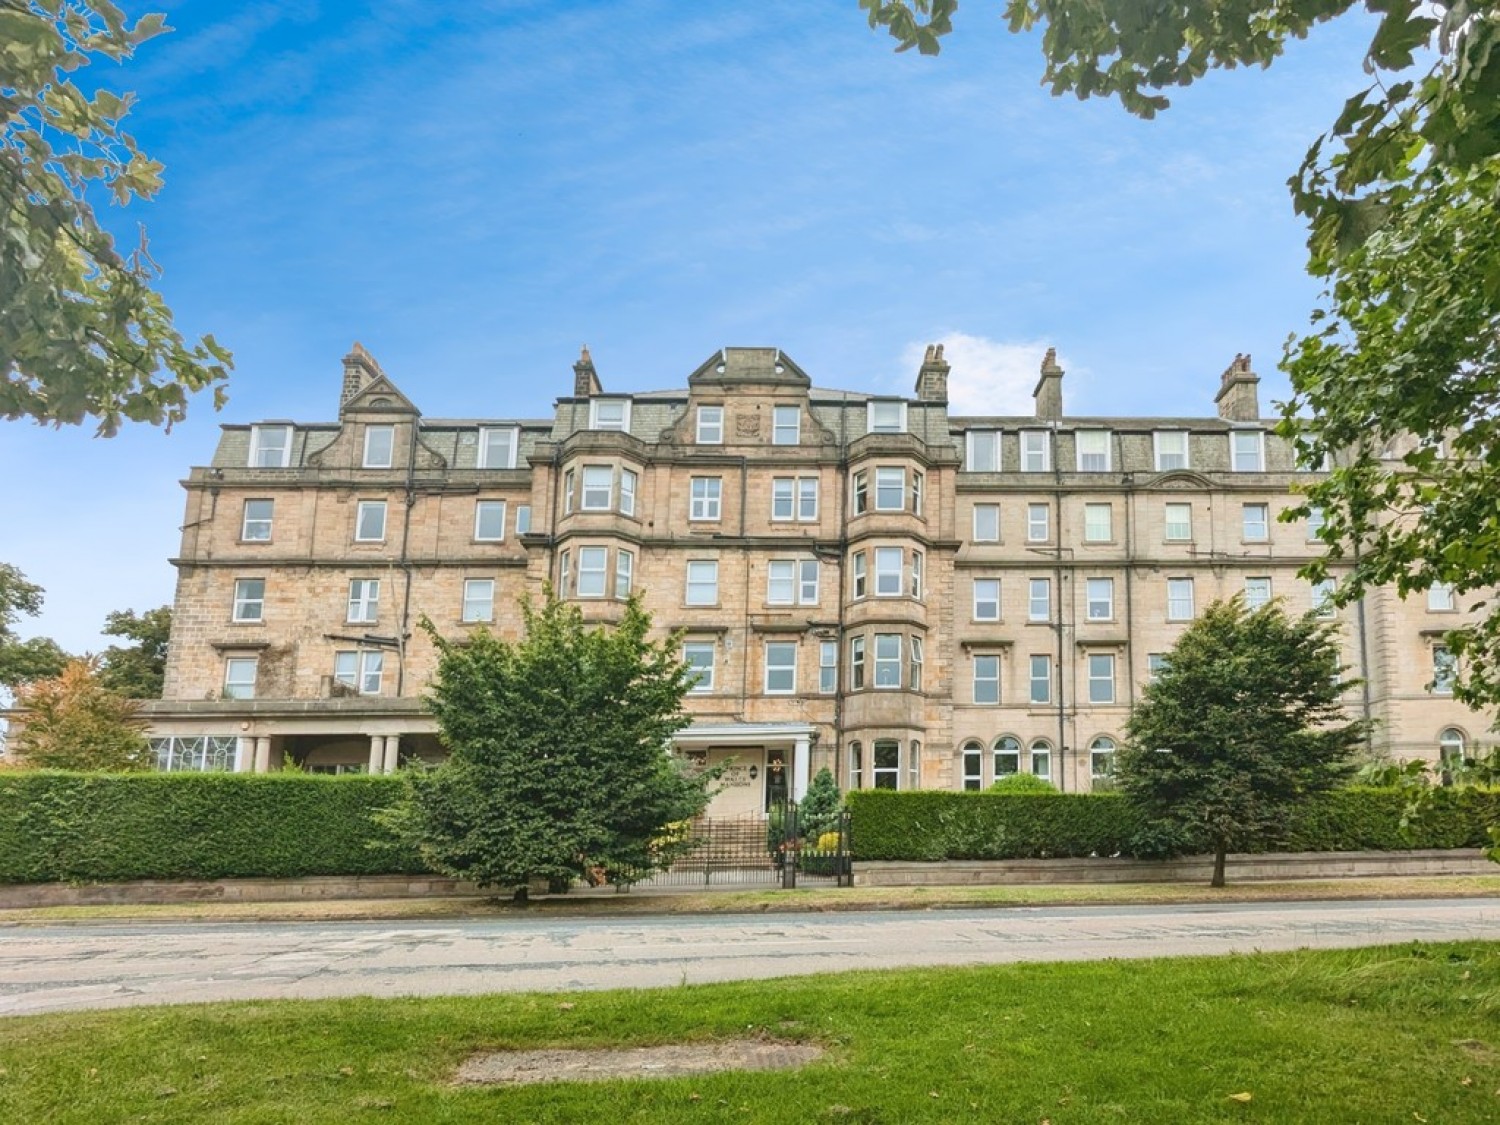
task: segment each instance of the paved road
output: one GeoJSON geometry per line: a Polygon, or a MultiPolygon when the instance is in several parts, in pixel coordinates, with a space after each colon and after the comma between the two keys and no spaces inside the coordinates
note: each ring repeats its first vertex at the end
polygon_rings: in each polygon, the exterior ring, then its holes
{"type": "Polygon", "coordinates": [[[95,1007],[255,998],[466,993],[642,987],[770,977],[848,969],[1201,954],[1477,938],[1500,940],[1500,898],[1462,900],[1145,907],[1043,908],[955,911],[406,923],[158,924],[0,928],[0,1015],[95,1007]]]}

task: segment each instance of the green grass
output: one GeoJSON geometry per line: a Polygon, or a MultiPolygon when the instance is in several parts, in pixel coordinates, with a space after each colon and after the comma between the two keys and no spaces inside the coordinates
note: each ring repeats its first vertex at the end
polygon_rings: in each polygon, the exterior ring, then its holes
{"type": "Polygon", "coordinates": [[[653,991],[425,999],[245,1003],[0,1019],[0,1122],[178,1122],[246,1123],[649,1122],[1109,1122],[1486,1123],[1500,1120],[1500,944],[1471,943],[1310,953],[838,975],[653,991]],[[459,1062],[476,1050],[536,1046],[641,1045],[748,1035],[814,1040],[830,1047],[826,1060],[800,1071],[506,1089],[453,1088],[447,1080],[459,1062]]]}

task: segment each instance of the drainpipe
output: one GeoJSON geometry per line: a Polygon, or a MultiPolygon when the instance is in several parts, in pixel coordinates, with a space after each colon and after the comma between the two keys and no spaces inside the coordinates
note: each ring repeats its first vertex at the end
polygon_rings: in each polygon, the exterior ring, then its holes
{"type": "Polygon", "coordinates": [[[1066,792],[1065,775],[1066,737],[1066,699],[1065,630],[1067,626],[1063,619],[1063,605],[1071,607],[1076,599],[1076,573],[1070,574],[1069,598],[1065,601],[1062,596],[1063,569],[1061,563],[1063,556],[1063,492],[1061,486],[1061,471],[1057,455],[1057,421],[1050,422],[1052,442],[1049,451],[1054,477],[1054,505],[1055,523],[1052,529],[1055,541],[1056,575],[1058,600],[1057,649],[1057,711],[1058,741],[1051,780],[1060,792],[1066,792]]]}
{"type": "MultiPolygon", "coordinates": [[[[1366,599],[1362,596],[1356,601],[1356,628],[1358,639],[1358,653],[1361,684],[1361,698],[1362,714],[1365,724],[1364,736],[1367,756],[1373,761],[1374,755],[1373,713],[1369,671],[1366,608],[1366,599]]],[[[1357,541],[1352,549],[1355,568],[1360,564],[1360,548],[1357,541]]]]}
{"type": "Polygon", "coordinates": [[[409,553],[409,539],[412,511],[416,502],[415,479],[415,457],[417,445],[418,420],[414,417],[410,423],[410,431],[405,483],[403,524],[398,564],[403,574],[404,589],[401,616],[397,633],[397,675],[396,696],[403,696],[406,668],[406,638],[409,627],[413,582],[413,568],[409,553]]]}

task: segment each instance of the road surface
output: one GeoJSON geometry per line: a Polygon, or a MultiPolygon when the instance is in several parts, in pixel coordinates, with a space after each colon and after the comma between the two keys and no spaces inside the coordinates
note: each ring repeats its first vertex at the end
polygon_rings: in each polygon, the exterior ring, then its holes
{"type": "Polygon", "coordinates": [[[0,927],[0,1015],[101,1007],[259,998],[468,994],[498,991],[603,989],[765,978],[840,970],[1226,953],[1467,939],[1500,940],[1500,898],[1458,900],[1100,907],[730,916],[445,921],[398,923],[199,923],[0,927]]]}

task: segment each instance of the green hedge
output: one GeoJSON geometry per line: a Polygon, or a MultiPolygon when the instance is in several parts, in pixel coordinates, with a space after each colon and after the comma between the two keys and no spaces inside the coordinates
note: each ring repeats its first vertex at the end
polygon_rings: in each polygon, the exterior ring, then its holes
{"type": "MultiPolygon", "coordinates": [[[[949,859],[1007,859],[1161,854],[1164,843],[1118,794],[1012,794],[981,792],[857,790],[847,795],[852,817],[852,845],[856,859],[934,861],[949,859]]],[[[1434,792],[1432,807],[1408,840],[1399,827],[1409,798],[1397,790],[1345,789],[1323,796],[1293,816],[1283,839],[1272,851],[1347,851],[1477,847],[1488,845],[1487,827],[1500,823],[1500,791],[1467,788],[1434,792]]]]}
{"type": "Polygon", "coordinates": [[[103,775],[50,772],[0,774],[0,883],[71,882],[415,873],[425,869],[411,849],[396,845],[373,818],[374,811],[396,803],[401,793],[402,779],[378,776],[190,774],[103,775]]]}

